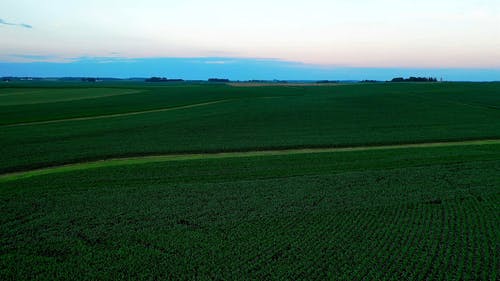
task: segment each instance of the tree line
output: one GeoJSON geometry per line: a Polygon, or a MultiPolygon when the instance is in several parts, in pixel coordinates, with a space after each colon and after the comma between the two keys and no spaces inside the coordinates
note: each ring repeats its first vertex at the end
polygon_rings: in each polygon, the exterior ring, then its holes
{"type": "Polygon", "coordinates": [[[146,81],[144,82],[182,82],[185,80],[181,79],[170,79],[163,77],[152,77],[144,80],[146,81]]]}
{"type": "Polygon", "coordinates": [[[406,79],[402,77],[392,78],[391,82],[437,82],[439,81],[435,78],[429,77],[430,78],[422,77],[411,77],[406,79]]]}

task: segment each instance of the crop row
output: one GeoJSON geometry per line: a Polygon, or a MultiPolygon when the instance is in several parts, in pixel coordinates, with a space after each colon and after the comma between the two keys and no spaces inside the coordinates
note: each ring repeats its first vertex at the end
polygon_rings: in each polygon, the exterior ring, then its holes
{"type": "Polygon", "coordinates": [[[111,118],[14,127],[0,126],[0,146],[2,150],[0,172],[15,171],[60,164],[125,156],[188,152],[208,152],[286,148],[348,146],[500,138],[500,131],[497,121],[500,117],[500,111],[494,107],[500,103],[500,96],[494,92],[495,86],[455,84],[448,87],[409,85],[361,85],[332,87],[290,88],[245,88],[188,86],[181,88],[149,89],[147,93],[108,97],[91,100],[83,100],[29,106],[2,107],[0,120],[6,124],[19,122],[19,118],[33,121],[57,118],[101,115],[198,103],[229,97],[229,102],[164,112],[158,112],[111,118]]]}
{"type": "MultiPolygon", "coordinates": [[[[136,279],[170,278],[175,279],[228,279],[361,280],[495,280],[498,276],[498,210],[499,200],[497,172],[500,164],[498,160],[432,164],[428,166],[417,163],[415,167],[399,167],[416,151],[402,151],[401,160],[389,160],[394,164],[378,170],[374,161],[371,168],[339,170],[324,165],[336,161],[331,155],[279,157],[283,170],[273,168],[274,163],[263,158],[249,162],[245,159],[183,162],[108,168],[37,177],[4,184],[0,189],[0,198],[6,214],[0,220],[0,241],[3,250],[0,266],[1,279],[58,276],[85,276],[91,279],[131,278],[136,279]],[[294,167],[294,162],[315,168],[320,175],[301,175],[294,167]],[[219,170],[226,176],[206,178],[219,170]],[[237,175],[224,174],[229,165],[237,175]],[[216,163],[229,161],[228,166],[216,163]]],[[[363,160],[360,153],[353,153],[349,163],[363,160]]],[[[436,157],[447,158],[446,151],[433,150],[436,157]]],[[[463,153],[476,148],[462,148],[463,153]]]]}

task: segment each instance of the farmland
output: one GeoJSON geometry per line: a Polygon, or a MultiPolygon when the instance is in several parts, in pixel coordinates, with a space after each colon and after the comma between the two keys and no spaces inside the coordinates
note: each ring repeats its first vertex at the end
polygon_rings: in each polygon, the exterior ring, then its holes
{"type": "Polygon", "coordinates": [[[100,84],[33,82],[0,84],[0,144],[2,157],[0,163],[0,279],[107,279],[326,280],[498,280],[500,264],[500,83],[399,83],[329,85],[313,87],[302,85],[250,87],[215,84],[107,82],[100,84]]]}

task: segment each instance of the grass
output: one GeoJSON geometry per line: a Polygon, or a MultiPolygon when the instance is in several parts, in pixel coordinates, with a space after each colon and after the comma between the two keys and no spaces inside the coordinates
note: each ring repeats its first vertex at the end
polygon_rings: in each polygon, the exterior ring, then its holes
{"type": "Polygon", "coordinates": [[[229,99],[225,99],[221,100],[216,100],[208,102],[198,103],[186,105],[175,106],[171,106],[164,108],[135,111],[120,113],[108,114],[98,115],[83,117],[79,117],[60,119],[41,121],[35,121],[31,122],[19,123],[4,125],[4,127],[15,127],[22,126],[41,125],[67,122],[92,120],[114,118],[127,116],[138,115],[176,110],[185,109],[214,104],[231,101],[229,99]]]}
{"type": "Polygon", "coordinates": [[[164,162],[171,161],[185,161],[203,159],[213,159],[240,158],[281,155],[310,154],[340,152],[360,151],[381,150],[399,149],[425,147],[446,147],[451,146],[460,147],[470,145],[476,146],[492,144],[499,144],[500,140],[480,140],[478,141],[443,142],[433,143],[374,146],[337,148],[318,148],[271,150],[236,152],[206,153],[204,154],[178,154],[150,156],[119,158],[107,159],[91,162],[76,163],[59,166],[50,167],[21,172],[16,172],[8,174],[0,175],[0,182],[5,182],[43,175],[76,171],[82,170],[116,166],[133,165],[164,162]]]}
{"type": "Polygon", "coordinates": [[[42,89],[19,89],[10,89],[4,93],[0,93],[0,106],[19,105],[41,104],[61,102],[103,98],[107,97],[141,93],[141,90],[132,90],[128,91],[121,89],[113,89],[103,88],[98,91],[94,89],[52,89],[49,91],[42,89]]]}
{"type": "MultiPolygon", "coordinates": [[[[500,138],[500,127],[496,125],[500,117],[500,112],[496,106],[500,105],[499,84],[491,83],[480,84],[454,83],[453,84],[351,85],[328,87],[280,87],[248,88],[217,85],[193,85],[157,87],[147,86],[133,88],[130,84],[124,91],[143,89],[144,93],[65,102],[47,103],[32,109],[31,105],[2,107],[0,116],[5,125],[21,123],[128,113],[191,105],[225,99],[231,99],[226,102],[163,112],[151,112],[132,116],[124,115],[111,118],[72,121],[28,126],[0,126],[2,154],[4,159],[0,163],[0,173],[10,172],[70,163],[111,158],[174,153],[196,153],[320,147],[347,147],[354,146],[490,139],[500,138]]],[[[52,88],[47,88],[47,96],[52,88]]]]}
{"type": "Polygon", "coordinates": [[[499,210],[500,202],[500,83],[362,84],[315,87],[297,86],[235,87],[219,84],[156,84],[111,82],[99,83],[0,83],[0,280],[160,280],[499,280],[500,246],[499,210]]]}
{"type": "Polygon", "coordinates": [[[89,279],[255,279],[360,280],[443,279],[494,280],[498,277],[498,207],[500,199],[498,170],[500,166],[499,144],[478,146],[418,148],[217,159],[204,159],[112,167],[47,175],[3,183],[0,192],[4,213],[0,221],[2,253],[0,272],[1,279],[69,279],[77,275],[89,279]]]}

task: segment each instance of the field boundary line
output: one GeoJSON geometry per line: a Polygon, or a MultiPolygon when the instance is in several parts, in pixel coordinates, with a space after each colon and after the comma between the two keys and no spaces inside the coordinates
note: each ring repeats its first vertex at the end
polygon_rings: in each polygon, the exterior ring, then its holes
{"type": "Polygon", "coordinates": [[[455,141],[401,144],[365,146],[343,147],[317,148],[280,149],[270,150],[261,150],[233,152],[197,153],[155,155],[145,156],[111,158],[94,161],[90,161],[54,166],[34,169],[30,170],[0,174],[0,182],[5,182],[49,174],[75,171],[107,167],[144,164],[161,162],[180,161],[211,159],[236,158],[273,156],[324,153],[366,151],[412,148],[446,147],[459,146],[500,144],[500,139],[487,139],[485,140],[455,141]]]}
{"type": "Polygon", "coordinates": [[[12,124],[0,125],[0,128],[13,127],[25,126],[34,125],[40,125],[58,123],[76,121],[92,120],[101,119],[121,117],[152,113],[172,111],[198,107],[220,103],[227,102],[234,99],[221,99],[223,100],[218,100],[207,102],[186,105],[180,106],[175,106],[164,108],[129,112],[112,114],[91,116],[83,117],[78,117],[62,119],[51,120],[43,121],[38,121],[18,123],[12,124]]]}
{"type": "MultiPolygon", "coordinates": [[[[87,96],[82,96],[74,98],[56,99],[57,100],[47,101],[24,102],[22,103],[9,103],[5,104],[0,101],[0,106],[4,107],[9,106],[35,105],[38,104],[49,104],[67,102],[86,100],[105,98],[112,97],[137,94],[147,93],[147,90],[129,90],[131,91],[127,91],[118,93],[102,95],[94,96],[91,95],[87,96]]],[[[4,96],[12,95],[9,94],[1,94],[0,97],[4,96]]],[[[23,95],[25,94],[18,94],[16,95],[23,95]]],[[[11,94],[14,95],[16,94],[11,94]]]]}

